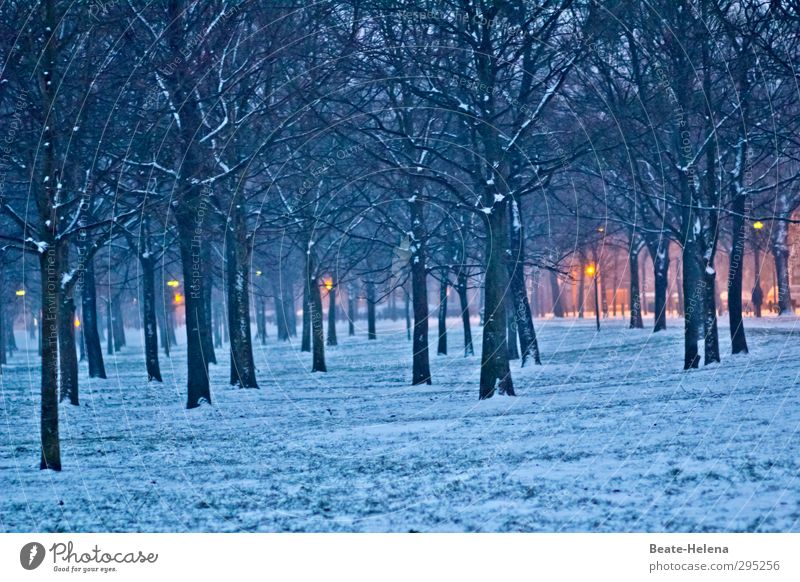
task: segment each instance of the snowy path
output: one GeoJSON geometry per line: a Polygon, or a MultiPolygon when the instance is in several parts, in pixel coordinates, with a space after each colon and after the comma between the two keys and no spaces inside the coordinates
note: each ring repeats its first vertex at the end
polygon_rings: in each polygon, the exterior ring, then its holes
{"type": "MultiPolygon", "coordinates": [[[[800,531],[800,391],[800,321],[747,320],[751,356],[724,356],[723,363],[686,374],[679,369],[682,358],[681,322],[671,320],[666,333],[626,330],[621,320],[607,322],[598,336],[591,320],[537,321],[545,366],[513,369],[519,397],[477,401],[478,357],[461,358],[459,323],[453,319],[449,357],[432,357],[434,386],[410,387],[410,346],[403,331],[380,325],[378,341],[347,337],[344,325],[339,330],[340,346],[327,351],[329,374],[310,374],[310,356],[289,345],[276,345],[273,332],[268,345],[256,351],[261,390],[241,390],[227,387],[227,357],[219,350],[220,366],[212,366],[214,406],[185,411],[184,362],[179,348],[171,360],[162,360],[165,384],[146,384],[141,352],[133,345],[108,362],[109,381],[82,380],[81,407],[61,406],[63,473],[38,471],[38,373],[33,352],[17,353],[2,377],[0,463],[0,531],[649,531],[800,531]]],[[[720,329],[724,354],[729,350],[728,329],[720,329]]]]}

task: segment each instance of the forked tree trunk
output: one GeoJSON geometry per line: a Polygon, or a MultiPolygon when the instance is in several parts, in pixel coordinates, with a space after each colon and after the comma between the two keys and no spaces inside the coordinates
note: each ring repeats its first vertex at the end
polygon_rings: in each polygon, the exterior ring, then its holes
{"type": "Polygon", "coordinates": [[[504,254],[507,246],[496,241],[508,241],[507,214],[503,201],[496,204],[488,219],[489,232],[487,238],[485,254],[486,258],[486,268],[484,284],[485,310],[483,332],[479,399],[491,398],[497,390],[501,394],[515,395],[509,364],[508,355],[505,294],[507,289],[508,275],[507,267],[504,263],[504,254]]]}
{"type": "MultiPolygon", "coordinates": [[[[532,358],[535,364],[541,364],[539,349],[530,305],[525,285],[524,242],[523,222],[519,203],[515,198],[509,205],[511,227],[510,232],[510,247],[511,259],[508,263],[510,288],[512,302],[510,314],[519,340],[522,368],[532,358]]],[[[516,344],[516,338],[509,337],[509,342],[516,344]]],[[[515,346],[513,351],[517,351],[515,346]]]]}

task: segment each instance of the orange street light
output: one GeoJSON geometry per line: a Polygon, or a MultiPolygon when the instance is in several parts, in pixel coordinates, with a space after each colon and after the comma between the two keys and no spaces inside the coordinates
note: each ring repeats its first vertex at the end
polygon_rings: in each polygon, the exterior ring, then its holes
{"type": "Polygon", "coordinates": [[[586,275],[587,275],[593,278],[596,273],[596,268],[594,264],[590,264],[586,266],[585,271],[586,275]]]}
{"type": "Polygon", "coordinates": [[[174,296],[174,304],[176,305],[180,305],[183,303],[184,297],[181,293],[175,293],[174,296]]]}
{"type": "Polygon", "coordinates": [[[333,282],[331,279],[327,279],[324,284],[325,288],[329,291],[332,290],[333,286],[333,282]]]}

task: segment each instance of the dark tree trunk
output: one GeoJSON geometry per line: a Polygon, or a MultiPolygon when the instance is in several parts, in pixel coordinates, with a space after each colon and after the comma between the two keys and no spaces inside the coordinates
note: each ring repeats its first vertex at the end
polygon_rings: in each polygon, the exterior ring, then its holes
{"type": "Polygon", "coordinates": [[[484,319],[479,398],[484,399],[492,397],[497,390],[501,394],[514,395],[513,381],[509,367],[506,316],[506,301],[505,297],[508,280],[508,269],[504,262],[504,254],[507,246],[496,241],[508,241],[507,214],[504,201],[496,204],[488,219],[489,232],[487,238],[485,254],[486,258],[486,270],[484,283],[485,311],[484,319]]]}
{"type": "Polygon", "coordinates": [[[406,289],[403,289],[404,295],[404,312],[406,325],[407,339],[409,342],[412,338],[412,328],[411,317],[410,298],[409,294],[406,289]]]}
{"type": "Polygon", "coordinates": [[[630,285],[629,289],[630,301],[630,322],[629,327],[632,329],[643,329],[643,324],[641,305],[641,297],[639,283],[639,275],[638,258],[641,247],[635,241],[631,240],[629,247],[629,265],[630,285]]]}
{"type": "Polygon", "coordinates": [[[312,372],[326,372],[324,327],[322,301],[320,288],[318,278],[315,272],[316,267],[314,263],[314,259],[311,252],[307,253],[306,280],[306,288],[309,299],[309,317],[311,325],[312,347],[312,372]]]}
{"type": "Polygon", "coordinates": [[[157,305],[157,309],[156,313],[159,329],[159,333],[161,340],[161,346],[166,357],[170,357],[170,343],[166,310],[170,308],[167,303],[163,292],[156,291],[156,297],[161,297],[160,305],[157,305]]]}
{"type": "Polygon", "coordinates": [[[513,305],[513,300],[510,296],[507,307],[507,336],[508,358],[510,360],[516,360],[520,358],[517,341],[517,337],[518,337],[513,305]]]}
{"type": "MultiPolygon", "coordinates": [[[[311,312],[309,290],[307,283],[303,285],[303,301],[302,324],[302,329],[301,352],[311,352],[311,312]]],[[[306,264],[306,271],[308,270],[308,266],[306,264]]]]}
{"type": "MultiPolygon", "coordinates": [[[[7,364],[7,339],[9,336],[7,323],[10,318],[8,316],[5,302],[0,302],[0,366],[7,364]]],[[[2,254],[0,254],[0,297],[6,297],[4,265],[2,265],[2,254]]],[[[2,368],[0,368],[0,375],[2,375],[2,368]]],[[[13,332],[13,325],[12,327],[12,334],[13,332]]]]}
{"type": "Polygon", "coordinates": [[[553,303],[553,316],[556,318],[563,318],[565,314],[561,294],[557,273],[553,270],[549,271],[550,286],[553,303]]]}
{"type": "Polygon", "coordinates": [[[58,422],[58,322],[60,275],[60,267],[54,234],[48,230],[47,251],[40,256],[42,308],[40,340],[41,344],[41,417],[40,415],[42,452],[39,469],[61,470],[60,448],[58,422]]]}
{"type": "Polygon", "coordinates": [[[222,339],[222,326],[223,310],[217,302],[212,307],[213,324],[214,342],[214,348],[221,348],[223,344],[222,339]]]}
{"type": "Polygon", "coordinates": [[[447,310],[448,278],[449,269],[443,268],[441,274],[442,278],[440,282],[439,290],[440,290],[439,296],[438,321],[438,336],[437,355],[447,355],[447,326],[446,322],[447,310]]]}
{"type": "Polygon", "coordinates": [[[351,337],[355,335],[356,305],[356,295],[355,290],[353,285],[348,285],[348,335],[351,337]]]}
{"type": "MultiPolygon", "coordinates": [[[[217,360],[213,343],[212,326],[212,301],[213,281],[211,263],[211,246],[207,243],[202,246],[202,258],[203,264],[208,266],[205,269],[205,275],[206,279],[202,287],[202,311],[201,316],[203,324],[201,328],[201,338],[203,354],[209,364],[217,364],[217,360]]],[[[248,322],[249,320],[249,310],[248,312],[248,322]]]]}
{"type": "Polygon", "coordinates": [[[762,318],[763,291],[761,285],[761,249],[757,241],[754,245],[753,253],[754,261],[754,285],[752,293],[752,302],[756,318],[762,318]]]}
{"type": "Polygon", "coordinates": [[[98,328],[97,305],[95,275],[93,258],[89,258],[86,264],[81,285],[82,315],[82,327],[90,378],[106,378],[102,349],[98,328]]]}
{"type": "MultiPolygon", "coordinates": [[[[519,338],[521,362],[523,368],[531,357],[536,365],[541,363],[537,339],[530,305],[525,285],[524,240],[522,213],[519,202],[515,199],[509,204],[510,236],[510,245],[511,259],[508,263],[510,288],[512,301],[510,314],[519,338]]],[[[509,341],[516,344],[516,338],[509,337],[509,341]]]]}
{"type": "Polygon", "coordinates": [[[230,340],[230,384],[246,388],[258,388],[252,346],[250,319],[250,267],[251,247],[248,239],[245,213],[242,204],[234,204],[226,230],[225,252],[227,284],[228,324],[230,340]]]}
{"type": "Polygon", "coordinates": [[[412,349],[413,356],[412,369],[412,385],[432,384],[429,357],[428,332],[428,321],[427,258],[427,232],[424,219],[423,204],[419,199],[420,189],[418,183],[413,183],[413,189],[414,201],[409,203],[410,216],[412,227],[411,255],[410,259],[412,286],[412,305],[414,317],[412,349]]]}
{"type": "Polygon", "coordinates": [[[330,346],[337,346],[338,344],[336,332],[336,314],[337,310],[336,301],[336,285],[335,282],[329,291],[328,296],[329,301],[328,316],[327,345],[330,346]]]}
{"type": "Polygon", "coordinates": [[[114,347],[115,351],[120,351],[126,344],[126,340],[124,328],[123,312],[121,306],[121,297],[117,295],[117,299],[113,300],[111,306],[114,347]]]}
{"type": "Polygon", "coordinates": [[[204,248],[207,243],[202,231],[203,217],[206,211],[206,204],[199,185],[190,183],[180,205],[175,213],[181,257],[183,279],[186,287],[185,298],[185,315],[187,346],[187,409],[199,407],[203,402],[212,403],[208,371],[209,362],[204,353],[203,336],[203,328],[209,324],[205,316],[205,288],[207,281],[205,270],[207,265],[203,260],[206,255],[204,248]]]}
{"type": "Polygon", "coordinates": [[[284,292],[282,288],[282,282],[277,281],[273,281],[272,289],[274,301],[275,315],[278,341],[288,341],[290,337],[289,327],[285,302],[284,301],[284,292]]]}
{"type": "Polygon", "coordinates": [[[700,259],[697,255],[697,242],[691,234],[684,243],[682,264],[683,268],[683,288],[685,323],[684,333],[685,331],[684,369],[697,368],[699,364],[699,353],[698,344],[700,331],[702,324],[704,298],[702,293],[701,270],[700,259]]]}
{"type": "Polygon", "coordinates": [[[140,262],[142,269],[142,308],[146,365],[148,380],[162,381],[158,356],[158,342],[155,297],[155,259],[150,255],[145,256],[140,254],[140,262]]]}
{"type": "Polygon", "coordinates": [[[669,283],[668,275],[669,269],[669,239],[663,234],[646,237],[647,243],[649,253],[653,263],[655,300],[654,305],[654,332],[665,330],[667,326],[666,320],[667,298],[667,291],[669,283]]]}
{"type": "Polygon", "coordinates": [[[114,346],[113,321],[111,303],[111,299],[106,299],[105,303],[106,307],[106,327],[107,355],[114,355],[114,346]]]}
{"type": "Polygon", "coordinates": [[[258,331],[258,336],[262,346],[266,345],[267,333],[265,303],[264,297],[259,297],[256,299],[257,309],[256,320],[258,331]]]}
{"type": "Polygon", "coordinates": [[[474,354],[474,350],[471,329],[470,315],[468,297],[468,280],[464,267],[459,272],[456,287],[459,298],[464,334],[464,350],[465,358],[474,354]]]}
{"type": "MultiPolygon", "coordinates": [[[[74,320],[75,320],[75,306],[72,294],[73,290],[72,285],[62,282],[59,292],[58,335],[60,392],[60,401],[69,400],[71,405],[79,406],[78,383],[78,362],[74,320]]],[[[66,269],[69,264],[69,248],[66,242],[58,243],[59,263],[62,269],[66,269]]]]}
{"type": "Polygon", "coordinates": [[[578,318],[583,319],[585,314],[585,304],[586,300],[585,295],[585,262],[582,256],[579,262],[579,274],[578,297],[578,318]]]}
{"type": "Polygon", "coordinates": [[[746,196],[738,194],[733,197],[731,208],[732,214],[732,241],[729,259],[728,290],[728,307],[732,350],[732,354],[748,353],[748,349],[742,315],[743,307],[742,297],[743,285],[743,277],[745,250],[745,231],[744,216],[746,209],[746,196]]]}
{"type": "Polygon", "coordinates": [[[373,340],[377,339],[376,330],[376,294],[375,283],[370,281],[366,283],[368,318],[368,339],[373,340]]]}

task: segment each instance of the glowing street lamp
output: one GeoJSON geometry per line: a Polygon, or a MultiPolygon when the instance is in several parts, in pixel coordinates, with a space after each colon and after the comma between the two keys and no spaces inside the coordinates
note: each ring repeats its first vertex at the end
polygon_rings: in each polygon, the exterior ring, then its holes
{"type": "Polygon", "coordinates": [[[74,326],[76,329],[80,328],[81,323],[78,317],[76,316],[74,319],[74,326]]]}
{"type": "Polygon", "coordinates": [[[20,289],[15,292],[15,296],[22,297],[26,295],[26,291],[24,289],[20,289]]]}
{"type": "Polygon", "coordinates": [[[600,329],[600,313],[598,285],[598,270],[595,264],[590,264],[586,266],[585,271],[586,275],[594,279],[594,297],[596,321],[596,325],[598,332],[600,329]]]}
{"type": "Polygon", "coordinates": [[[753,223],[753,228],[756,230],[760,230],[764,228],[764,226],[763,222],[759,221],[757,221],[753,223]]]}
{"type": "Polygon", "coordinates": [[[168,287],[175,288],[176,288],[180,285],[179,281],[175,280],[171,280],[166,283],[168,287]]]}
{"type": "Polygon", "coordinates": [[[332,290],[333,286],[333,282],[332,279],[326,279],[324,283],[325,288],[329,291],[332,290]]]}

